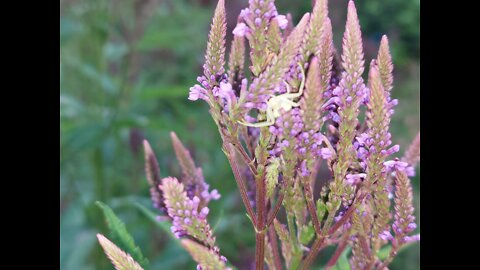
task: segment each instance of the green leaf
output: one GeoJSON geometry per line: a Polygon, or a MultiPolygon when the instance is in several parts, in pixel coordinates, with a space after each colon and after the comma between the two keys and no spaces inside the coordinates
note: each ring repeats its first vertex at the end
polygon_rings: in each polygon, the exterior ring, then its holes
{"type": "Polygon", "coordinates": [[[308,245],[312,240],[315,234],[314,228],[313,227],[311,223],[307,225],[303,225],[301,228],[299,240],[300,240],[301,244],[306,245],[308,245]]]}
{"type": "Polygon", "coordinates": [[[266,170],[266,179],[267,183],[266,184],[267,190],[266,195],[267,193],[267,198],[271,197],[276,186],[278,182],[280,159],[278,158],[272,158],[266,170]]]}
{"type": "Polygon", "coordinates": [[[316,203],[317,209],[317,215],[319,220],[322,220],[325,214],[327,209],[326,205],[323,201],[322,198],[321,198],[317,200],[317,205],[316,203]]]}
{"type": "Polygon", "coordinates": [[[149,263],[147,259],[143,255],[141,251],[135,244],[133,237],[129,233],[126,228],[125,224],[118,218],[110,207],[103,203],[97,200],[96,204],[102,209],[113,239],[117,242],[120,247],[132,256],[134,260],[138,262],[144,269],[149,269],[149,263]]]}
{"type": "Polygon", "coordinates": [[[388,256],[390,252],[391,248],[390,244],[389,246],[386,246],[380,249],[377,253],[377,257],[381,260],[385,260],[388,256]]]}
{"type": "Polygon", "coordinates": [[[340,256],[337,262],[331,269],[334,270],[349,270],[351,269],[350,266],[347,256],[351,249],[349,246],[348,248],[346,248],[340,256]]]}

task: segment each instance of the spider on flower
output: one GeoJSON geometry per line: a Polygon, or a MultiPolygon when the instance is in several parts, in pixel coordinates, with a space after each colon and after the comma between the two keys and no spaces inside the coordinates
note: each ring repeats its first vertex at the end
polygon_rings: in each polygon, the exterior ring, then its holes
{"type": "Polygon", "coordinates": [[[270,95],[271,97],[267,102],[266,121],[259,122],[255,123],[251,123],[244,121],[237,121],[243,125],[253,127],[264,127],[269,126],[274,124],[276,119],[280,116],[282,111],[287,112],[293,108],[301,105],[293,100],[299,97],[303,94],[303,90],[305,82],[305,73],[303,67],[298,62],[298,66],[300,67],[302,75],[302,80],[299,89],[298,93],[290,93],[290,86],[285,80],[284,82],[287,88],[287,92],[283,94],[277,95],[270,95]]]}

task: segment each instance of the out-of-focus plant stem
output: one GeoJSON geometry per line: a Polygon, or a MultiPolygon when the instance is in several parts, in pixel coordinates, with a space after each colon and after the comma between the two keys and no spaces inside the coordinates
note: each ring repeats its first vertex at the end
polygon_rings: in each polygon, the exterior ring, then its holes
{"type": "Polygon", "coordinates": [[[343,252],[347,246],[347,241],[350,235],[346,234],[345,235],[340,242],[337,247],[337,248],[332,256],[326,265],[325,270],[330,270],[337,262],[340,256],[343,252]]]}
{"type": "Polygon", "coordinates": [[[256,217],[252,208],[249,201],[245,184],[243,177],[239,170],[235,157],[235,151],[230,143],[223,143],[223,149],[231,166],[238,189],[239,189],[242,201],[251,220],[255,228],[257,227],[256,217]]]}
{"type": "Polygon", "coordinates": [[[307,208],[311,217],[314,227],[316,234],[319,235],[321,234],[321,228],[316,211],[316,209],[314,201],[313,194],[310,183],[311,183],[310,178],[305,176],[302,180],[304,189],[305,197],[307,204],[307,208]]]}
{"type": "Polygon", "coordinates": [[[278,270],[282,270],[282,264],[278,247],[275,229],[273,224],[270,224],[268,234],[269,232],[269,240],[273,255],[275,268],[278,270]]]}

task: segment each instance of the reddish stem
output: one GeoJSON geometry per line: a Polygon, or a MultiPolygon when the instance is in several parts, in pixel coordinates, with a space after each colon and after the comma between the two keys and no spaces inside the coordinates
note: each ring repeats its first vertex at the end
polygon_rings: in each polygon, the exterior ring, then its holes
{"type": "Polygon", "coordinates": [[[310,253],[307,256],[299,268],[301,270],[309,269],[313,263],[318,253],[321,249],[323,243],[325,239],[325,237],[323,236],[319,236],[312,245],[310,253]]]}
{"type": "Polygon", "coordinates": [[[271,213],[267,220],[266,225],[266,227],[269,227],[272,223],[273,221],[276,217],[281,207],[285,194],[286,185],[286,181],[283,181],[282,187],[279,189],[279,193],[278,198],[275,204],[274,209],[271,213]]]}
{"type": "Polygon", "coordinates": [[[256,267],[255,269],[259,270],[263,270],[264,266],[264,256],[265,240],[266,204],[266,190],[265,175],[266,171],[263,170],[262,174],[256,177],[256,202],[257,212],[256,210],[257,215],[256,222],[257,220],[256,227],[256,255],[255,257],[256,267]]]}
{"type": "Polygon", "coordinates": [[[356,201],[347,211],[340,219],[340,220],[331,227],[328,233],[330,235],[332,234],[341,226],[347,221],[356,209],[358,205],[362,202],[365,197],[366,197],[367,193],[363,193],[356,201]]]}
{"type": "Polygon", "coordinates": [[[252,160],[246,152],[242,145],[238,144],[240,143],[235,143],[234,146],[241,155],[244,161],[247,165],[253,174],[256,175],[257,173],[257,171],[255,167],[252,163],[252,160]]]}
{"type": "Polygon", "coordinates": [[[281,261],[280,254],[278,247],[276,233],[273,224],[269,226],[269,241],[272,248],[272,250],[274,261],[275,268],[278,270],[282,270],[282,265],[281,261]]]}
{"type": "Polygon", "coordinates": [[[348,235],[349,234],[345,235],[335,251],[335,252],[328,262],[326,266],[325,270],[328,270],[335,265],[339,258],[342,253],[347,246],[348,235]]]}
{"type": "Polygon", "coordinates": [[[243,181],[243,176],[240,172],[238,168],[236,160],[234,156],[235,153],[234,150],[229,143],[224,143],[224,149],[226,150],[226,154],[227,158],[228,159],[232,169],[237,185],[238,189],[239,189],[242,200],[247,212],[250,217],[255,228],[257,228],[257,223],[255,214],[248,198],[244,180],[243,181]]]}
{"type": "Polygon", "coordinates": [[[317,235],[321,235],[321,229],[319,220],[316,212],[316,208],[314,202],[313,194],[311,188],[309,178],[303,178],[302,181],[304,189],[306,201],[307,201],[307,208],[309,212],[317,235]]]}

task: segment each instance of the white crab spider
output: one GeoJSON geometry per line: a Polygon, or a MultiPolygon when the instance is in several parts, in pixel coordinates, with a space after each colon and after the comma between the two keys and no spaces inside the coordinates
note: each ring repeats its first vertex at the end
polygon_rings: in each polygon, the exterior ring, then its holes
{"type": "Polygon", "coordinates": [[[287,88],[287,92],[283,94],[277,95],[270,95],[271,97],[267,102],[266,121],[255,123],[249,123],[245,121],[237,121],[241,124],[252,127],[263,127],[273,125],[275,121],[281,114],[282,108],[286,113],[294,107],[300,106],[301,105],[297,102],[292,101],[299,97],[303,94],[303,90],[305,81],[305,74],[302,65],[298,64],[301,70],[302,74],[302,80],[299,89],[298,93],[291,93],[289,84],[285,80],[284,82],[287,88]]]}

